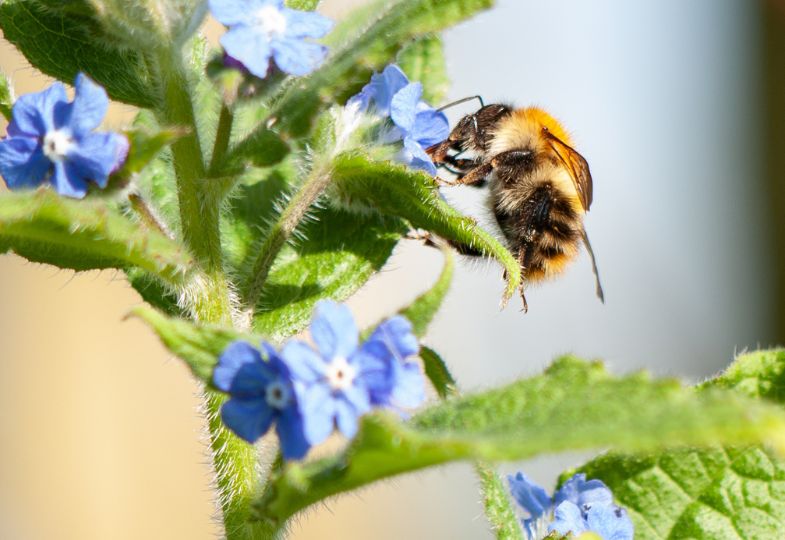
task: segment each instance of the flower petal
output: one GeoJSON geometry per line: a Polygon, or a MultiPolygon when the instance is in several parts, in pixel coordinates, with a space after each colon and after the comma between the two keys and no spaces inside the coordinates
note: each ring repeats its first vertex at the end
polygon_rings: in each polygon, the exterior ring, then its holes
{"type": "Polygon", "coordinates": [[[304,37],[318,38],[322,37],[328,33],[334,24],[332,20],[318,13],[301,11],[284,8],[283,13],[287,20],[286,27],[286,36],[294,38],[306,38],[304,37]]]}
{"type": "Polygon", "coordinates": [[[298,383],[294,386],[302,415],[305,436],[307,441],[312,445],[316,445],[324,441],[332,432],[334,428],[334,420],[336,408],[336,402],[328,385],[317,383],[306,386],[298,383]]]}
{"type": "Polygon", "coordinates": [[[393,97],[402,89],[409,84],[409,80],[401,69],[396,64],[390,64],[385,68],[381,74],[374,74],[366,88],[368,88],[375,105],[377,113],[381,116],[385,117],[390,115],[390,110],[393,97]]]}
{"type": "Polygon", "coordinates": [[[65,88],[61,83],[57,82],[42,92],[27,94],[20,97],[16,100],[12,110],[14,126],[13,130],[16,135],[22,133],[32,136],[41,136],[56,128],[54,120],[54,112],[57,104],[67,104],[67,97],[65,88]]]}
{"type": "Polygon", "coordinates": [[[397,368],[396,382],[391,397],[391,404],[397,408],[408,409],[413,409],[420,405],[425,399],[425,392],[424,377],[420,370],[419,365],[414,362],[407,362],[397,368]]]}
{"type": "Polygon", "coordinates": [[[323,358],[328,361],[336,357],[350,358],[357,348],[358,342],[358,331],[351,312],[347,306],[330,301],[321,301],[316,305],[315,314],[310,329],[312,337],[323,358]]]}
{"type": "Polygon", "coordinates": [[[351,439],[356,435],[358,428],[358,419],[359,415],[352,405],[352,404],[345,400],[336,400],[336,418],[338,429],[343,435],[349,439],[351,439]]]}
{"type": "Polygon", "coordinates": [[[326,365],[324,360],[307,343],[300,341],[294,340],[288,342],[281,351],[280,355],[291,373],[293,379],[301,381],[305,383],[313,383],[324,378],[326,371],[326,365]]]}
{"type": "Polygon", "coordinates": [[[253,22],[253,16],[256,11],[267,4],[273,4],[279,7],[283,5],[283,0],[268,1],[250,0],[209,0],[209,8],[213,17],[224,25],[229,26],[240,24],[249,24],[253,22]]]}
{"type": "Polygon", "coordinates": [[[72,104],[68,109],[69,113],[63,125],[68,125],[75,136],[79,137],[90,132],[99,126],[105,117],[109,104],[109,100],[106,91],[83,73],[78,73],[75,82],[75,96],[72,104]]]}
{"type": "Polygon", "coordinates": [[[306,455],[310,447],[305,435],[303,419],[300,413],[296,407],[288,407],[281,412],[276,423],[276,431],[278,435],[283,456],[286,460],[293,459],[301,459],[306,455]]]}
{"type": "Polygon", "coordinates": [[[11,137],[0,141],[0,174],[4,179],[9,189],[30,188],[40,185],[45,179],[52,166],[51,162],[43,153],[42,149],[37,140],[27,137],[11,137]]]}
{"type": "Polygon", "coordinates": [[[385,320],[376,328],[367,341],[379,341],[385,344],[393,355],[401,361],[407,357],[418,353],[420,348],[417,338],[412,331],[412,325],[410,321],[402,316],[395,316],[385,320]]]}
{"type": "Polygon", "coordinates": [[[358,369],[358,376],[368,391],[371,401],[374,405],[385,406],[389,405],[395,382],[395,374],[393,366],[394,359],[388,347],[380,340],[369,340],[361,345],[360,349],[352,358],[358,369]]]}
{"type": "Polygon", "coordinates": [[[596,504],[611,504],[613,501],[613,496],[611,491],[601,480],[595,479],[587,481],[584,473],[575,474],[575,475],[562,485],[560,489],[554,494],[554,506],[558,506],[562,502],[566,500],[571,502],[582,508],[596,504]]]}
{"type": "Polygon", "coordinates": [[[514,477],[510,475],[507,478],[511,494],[516,501],[523,509],[527,511],[534,521],[550,510],[552,503],[551,499],[543,488],[530,480],[524,473],[518,472],[514,477]]]}
{"type": "Polygon", "coordinates": [[[403,162],[414,169],[424,171],[432,176],[436,175],[436,168],[428,154],[416,140],[406,137],[404,140],[403,162]]]}
{"type": "Polygon", "coordinates": [[[446,115],[442,112],[426,106],[426,108],[419,110],[416,115],[413,129],[410,135],[413,138],[422,146],[426,148],[443,141],[449,136],[449,123],[446,115]]]}
{"type": "Polygon", "coordinates": [[[275,411],[262,399],[244,400],[233,397],[222,406],[221,415],[224,424],[238,436],[248,442],[253,443],[269,430],[273,420],[275,411]]]}
{"type": "Polygon", "coordinates": [[[417,109],[417,105],[422,95],[422,85],[418,82],[410,83],[396,93],[392,98],[390,106],[390,116],[394,123],[404,132],[404,137],[408,136],[409,132],[414,128],[417,109]]]}
{"type": "Polygon", "coordinates": [[[124,136],[116,133],[89,133],[71,147],[67,155],[68,162],[81,177],[92,181],[102,188],[106,186],[110,174],[120,168],[128,152],[128,141],[124,136]]]}
{"type": "Polygon", "coordinates": [[[213,373],[213,384],[219,389],[225,392],[229,392],[232,384],[239,371],[243,366],[255,363],[262,363],[262,359],[258,350],[247,342],[237,340],[233,342],[225,348],[218,359],[218,363],[213,373]]]}
{"type": "Polygon", "coordinates": [[[619,507],[612,504],[598,504],[591,507],[587,514],[586,521],[588,531],[596,533],[604,540],[632,540],[634,536],[634,526],[625,509],[619,507]]]}
{"type": "Polygon", "coordinates": [[[251,74],[263,79],[267,74],[269,66],[270,57],[272,53],[268,37],[263,33],[252,27],[242,26],[237,26],[232,28],[221,37],[220,42],[228,55],[242,63],[251,74]]]}
{"type": "Polygon", "coordinates": [[[301,76],[308,74],[315,70],[327,55],[327,48],[320,44],[308,42],[297,39],[284,37],[272,40],[272,45],[273,55],[277,66],[283,71],[292,75],[301,76]]]}
{"type": "Polygon", "coordinates": [[[81,199],[85,196],[88,190],[88,178],[84,177],[81,170],[74,166],[69,162],[60,160],[54,162],[54,173],[51,179],[56,191],[61,195],[68,197],[81,199]]]}
{"type": "Polygon", "coordinates": [[[566,535],[570,533],[575,536],[587,531],[586,524],[579,507],[569,501],[564,501],[555,508],[554,515],[554,521],[548,526],[548,533],[556,532],[560,535],[566,535]]]}

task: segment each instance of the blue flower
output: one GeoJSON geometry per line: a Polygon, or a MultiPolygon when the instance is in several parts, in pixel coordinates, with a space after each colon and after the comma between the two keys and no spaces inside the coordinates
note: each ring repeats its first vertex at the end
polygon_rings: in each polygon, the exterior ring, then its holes
{"type": "Polygon", "coordinates": [[[214,17],[229,28],[220,41],[226,52],[230,57],[242,63],[253,75],[263,79],[266,75],[272,58],[277,67],[289,74],[300,76],[310,73],[322,62],[327,52],[326,47],[306,40],[306,38],[318,38],[323,36],[332,28],[332,21],[318,13],[297,11],[284,7],[283,0],[209,0],[209,6],[214,17]]]}
{"type": "Polygon", "coordinates": [[[17,100],[13,108],[13,117],[7,128],[8,137],[0,142],[0,173],[10,189],[35,188],[49,179],[61,195],[77,198],[86,196],[90,180],[102,188],[106,187],[109,175],[121,166],[128,152],[128,141],[122,134],[94,132],[105,116],[108,106],[108,98],[104,89],[80,72],[75,79],[75,98],[69,104],[64,86],[58,82],[41,92],[24,95],[17,100]]]}
{"type": "Polygon", "coordinates": [[[302,341],[291,341],[281,350],[281,355],[292,371],[303,417],[305,434],[309,443],[315,445],[326,439],[336,426],[349,439],[357,433],[359,418],[374,406],[409,407],[418,405],[424,396],[422,376],[416,364],[403,362],[405,358],[419,349],[408,322],[401,317],[395,317],[382,323],[371,338],[361,345],[357,328],[349,308],[329,301],[322,301],[318,305],[309,331],[317,350],[302,341]]]}
{"type": "Polygon", "coordinates": [[[356,107],[363,111],[368,111],[384,118],[389,117],[397,128],[398,140],[403,140],[403,150],[401,156],[401,161],[414,168],[426,171],[432,175],[436,175],[436,168],[424,149],[446,139],[449,134],[449,124],[445,115],[422,101],[422,86],[420,82],[411,83],[399,67],[393,64],[387,66],[381,74],[374,74],[369,82],[361,91],[347,102],[347,106],[356,107]]]}
{"type": "Polygon", "coordinates": [[[310,446],[304,436],[302,416],[299,409],[290,371],[271,345],[262,342],[262,352],[244,341],[235,341],[224,350],[214,371],[213,382],[218,389],[228,393],[232,397],[222,406],[221,414],[224,424],[240,437],[249,442],[254,442],[269,430],[274,422],[280,442],[282,454],[287,459],[299,459],[305,456],[310,446]]]}
{"type": "Polygon", "coordinates": [[[530,481],[524,474],[519,472],[514,476],[508,477],[511,493],[520,506],[529,513],[529,518],[523,520],[523,527],[529,540],[538,540],[553,532],[563,535],[570,533],[576,536],[585,532],[593,532],[605,540],[631,540],[633,536],[633,525],[624,509],[613,504],[612,493],[601,480],[586,481],[585,474],[577,474],[569,480],[554,494],[553,498],[549,497],[543,488],[530,481]]]}

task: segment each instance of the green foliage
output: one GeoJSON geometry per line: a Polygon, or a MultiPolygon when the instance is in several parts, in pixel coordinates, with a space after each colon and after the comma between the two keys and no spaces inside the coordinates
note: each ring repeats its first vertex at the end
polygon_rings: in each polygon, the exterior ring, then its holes
{"type": "Polygon", "coordinates": [[[398,64],[411,81],[420,81],[423,86],[423,98],[427,103],[437,106],[445,97],[449,88],[449,84],[442,40],[438,35],[426,35],[410,43],[399,52],[397,59],[398,64]]]}
{"type": "Polygon", "coordinates": [[[87,13],[85,8],[79,4],[70,9],[55,10],[27,0],[4,0],[0,5],[0,26],[6,39],[15,45],[34,66],[43,72],[68,83],[72,83],[77,73],[82,70],[103,86],[113,99],[148,108],[156,104],[155,86],[146,58],[137,51],[117,45],[117,40],[110,34],[106,34],[99,23],[87,13]]]}
{"type": "Polygon", "coordinates": [[[507,287],[503,298],[508,299],[521,287],[521,269],[515,258],[497,239],[483,230],[470,218],[463,216],[441,199],[434,179],[423,173],[417,172],[395,164],[371,161],[361,155],[343,155],[335,159],[334,166],[334,186],[338,197],[350,207],[374,208],[384,214],[404,218],[414,227],[424,229],[456,243],[471,246],[487,256],[497,259],[504,267],[507,277],[507,287]]]}
{"type": "Polygon", "coordinates": [[[13,102],[12,96],[13,94],[11,86],[7,76],[0,72],[0,113],[6,120],[11,121],[11,113],[13,102]]]}
{"type": "Polygon", "coordinates": [[[315,10],[319,4],[319,0],[286,0],[285,5],[291,9],[304,10],[315,10]]]}
{"type": "Polygon", "coordinates": [[[523,530],[519,519],[516,515],[512,505],[509,489],[506,484],[493,468],[479,463],[476,468],[482,487],[484,511],[497,540],[523,540],[523,530]]]}
{"type": "Polygon", "coordinates": [[[117,210],[100,201],[76,201],[62,198],[47,188],[33,192],[3,194],[0,198],[0,253],[12,251],[32,261],[52,264],[59,267],[80,270],[111,268],[139,267],[172,283],[180,283],[193,263],[192,259],[178,244],[156,231],[140,227],[117,210]]]}
{"type": "Polygon", "coordinates": [[[776,407],[747,399],[730,392],[718,390],[696,393],[674,381],[653,381],[643,373],[616,379],[608,375],[599,363],[588,364],[566,356],[554,363],[543,375],[480,394],[452,399],[423,411],[404,424],[383,412],[364,417],[359,433],[343,454],[303,464],[291,464],[272,479],[256,506],[258,517],[280,527],[296,512],[327,497],[397,474],[459,459],[500,460],[524,459],[541,453],[571,449],[613,447],[632,451],[725,441],[753,443],[768,441],[783,447],[781,433],[785,425],[785,413],[776,407]]]}
{"type": "Polygon", "coordinates": [[[423,362],[425,374],[433,386],[440,398],[444,399],[456,395],[457,391],[457,384],[453,377],[449,371],[446,364],[440,356],[432,349],[426,346],[421,346],[419,354],[423,362]]]}
{"type": "Polygon", "coordinates": [[[196,324],[183,319],[168,317],[158,311],[145,307],[137,307],[131,313],[143,320],[154,330],[165,346],[187,364],[195,376],[207,384],[211,384],[213,370],[217,362],[217,358],[230,343],[238,339],[243,339],[256,346],[261,342],[261,338],[244,335],[236,331],[229,329],[196,324]]]}
{"type": "MultiPolygon", "coordinates": [[[[609,485],[619,503],[628,509],[636,527],[636,539],[684,538],[703,539],[780,539],[785,525],[785,463],[778,454],[765,446],[740,446],[749,441],[729,439],[730,446],[716,446],[705,449],[689,448],[657,454],[639,456],[608,454],[591,461],[579,469],[590,477],[600,478],[609,485]]],[[[722,389],[751,397],[768,399],[783,403],[785,395],[782,391],[785,374],[785,350],[771,350],[742,355],[720,376],[701,385],[699,395],[722,389]]]]}

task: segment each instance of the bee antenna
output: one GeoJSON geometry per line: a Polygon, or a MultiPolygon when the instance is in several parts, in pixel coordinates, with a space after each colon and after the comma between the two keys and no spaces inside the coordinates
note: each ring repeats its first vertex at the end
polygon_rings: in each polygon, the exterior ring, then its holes
{"type": "Polygon", "coordinates": [[[478,95],[466,97],[447,104],[437,109],[437,111],[442,111],[448,108],[476,99],[479,101],[481,107],[485,106],[482,96],[478,95]]]}

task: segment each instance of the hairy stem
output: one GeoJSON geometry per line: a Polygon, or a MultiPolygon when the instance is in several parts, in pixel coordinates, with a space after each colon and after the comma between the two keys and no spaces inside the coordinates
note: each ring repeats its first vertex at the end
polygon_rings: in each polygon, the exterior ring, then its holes
{"type": "Polygon", "coordinates": [[[483,501],[486,517],[495,535],[498,540],[523,540],[523,531],[516,516],[506,487],[494,468],[482,463],[475,463],[475,469],[480,479],[483,501]]]}
{"type": "Polygon", "coordinates": [[[152,210],[143,198],[139,194],[131,193],[128,197],[131,207],[137,214],[143,223],[152,229],[156,230],[166,236],[172,239],[172,235],[156,216],[152,210]]]}
{"type": "Polygon", "coordinates": [[[331,170],[328,164],[315,163],[305,182],[288,203],[286,207],[268,233],[255,261],[247,288],[247,293],[244,298],[247,306],[251,309],[255,307],[260,297],[262,289],[277,255],[294,232],[308,210],[328,186],[331,180],[331,170]]]}
{"type": "Polygon", "coordinates": [[[217,173],[222,161],[226,154],[228,149],[231,135],[234,118],[234,114],[227,104],[223,103],[221,108],[214,145],[210,163],[208,170],[209,172],[208,176],[212,178],[217,173]]]}
{"type": "MultiPolygon", "coordinates": [[[[186,127],[190,132],[171,145],[176,176],[181,225],[185,242],[199,262],[200,270],[183,292],[191,308],[194,319],[211,324],[232,325],[232,318],[229,288],[222,264],[219,224],[221,189],[219,184],[205,179],[206,171],[197,131],[192,101],[179,50],[161,53],[159,61],[163,93],[163,106],[159,112],[166,123],[186,127]]],[[[273,537],[263,524],[248,524],[249,500],[257,482],[256,449],[227,431],[220,420],[220,409],[225,397],[206,388],[204,398],[219,499],[227,540],[269,539],[273,537]]]]}

